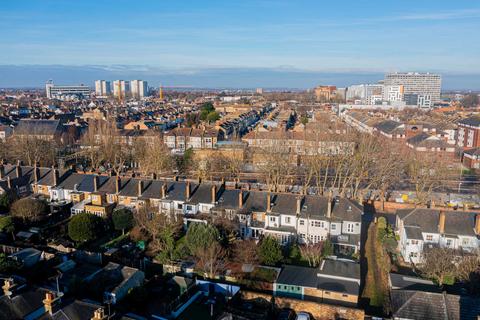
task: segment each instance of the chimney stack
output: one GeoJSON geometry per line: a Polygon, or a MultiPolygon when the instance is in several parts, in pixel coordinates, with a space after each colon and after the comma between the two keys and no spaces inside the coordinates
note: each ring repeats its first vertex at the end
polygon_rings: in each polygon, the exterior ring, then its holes
{"type": "Polygon", "coordinates": [[[115,181],[115,188],[116,194],[118,194],[120,190],[121,181],[119,176],[116,176],[115,181]]]}
{"type": "Polygon", "coordinates": [[[13,279],[11,278],[9,278],[4,280],[4,284],[2,287],[2,288],[4,295],[10,298],[12,297],[13,292],[13,288],[16,286],[13,279]]]}
{"type": "Polygon", "coordinates": [[[211,188],[211,202],[214,203],[216,202],[216,193],[217,195],[216,187],[214,184],[211,188]]]}
{"type": "Polygon", "coordinates": [[[156,177],[156,173],[152,173],[151,176],[151,178],[152,180],[156,180],[157,176],[156,177]]]}
{"type": "Polygon", "coordinates": [[[446,215],[445,211],[440,211],[439,222],[438,229],[440,234],[444,234],[445,230],[445,225],[446,215]]]}
{"type": "Polygon", "coordinates": [[[53,166],[52,165],[53,181],[53,185],[56,186],[57,186],[59,178],[59,174],[57,169],[53,166]]]}
{"type": "Polygon", "coordinates": [[[242,208],[243,206],[243,194],[242,190],[240,190],[238,198],[238,204],[239,208],[242,208]]]}
{"type": "Polygon", "coordinates": [[[480,213],[477,213],[475,217],[475,233],[478,235],[480,235],[480,213]]]}
{"type": "Polygon", "coordinates": [[[161,191],[161,197],[162,199],[166,198],[167,192],[167,186],[164,182],[164,184],[162,184],[161,191]]]}
{"type": "Polygon", "coordinates": [[[4,163],[0,164],[0,180],[3,180],[5,177],[5,168],[3,164],[4,163]]]}
{"type": "Polygon", "coordinates": [[[301,206],[302,198],[300,197],[297,198],[296,207],[296,214],[299,215],[301,214],[301,206]]]}
{"type": "Polygon", "coordinates": [[[55,297],[55,294],[52,292],[47,292],[43,301],[44,306],[45,310],[46,311],[51,315],[56,312],[56,306],[57,308],[59,301],[60,303],[60,297],[55,297]]]}
{"type": "Polygon", "coordinates": [[[99,308],[94,311],[94,316],[90,319],[93,320],[104,320],[108,319],[108,316],[106,315],[105,314],[104,308],[100,307],[102,308],[99,308]]]}
{"type": "Polygon", "coordinates": [[[267,193],[267,212],[270,212],[271,210],[271,197],[270,193],[267,193]]]}
{"type": "Polygon", "coordinates": [[[21,165],[21,161],[19,160],[17,161],[16,170],[16,177],[19,178],[21,177],[22,173],[21,165]]]}
{"type": "Polygon", "coordinates": [[[93,182],[94,192],[97,192],[98,190],[98,176],[96,173],[93,177],[93,182]]]}
{"type": "Polygon", "coordinates": [[[190,198],[190,183],[191,182],[187,181],[185,189],[185,196],[186,200],[189,200],[190,198]]]}
{"type": "Polygon", "coordinates": [[[10,189],[12,189],[11,179],[9,175],[7,178],[7,187],[10,189]]]}
{"type": "Polygon", "coordinates": [[[143,190],[143,182],[144,181],[140,180],[138,182],[138,197],[141,197],[143,190]]]}

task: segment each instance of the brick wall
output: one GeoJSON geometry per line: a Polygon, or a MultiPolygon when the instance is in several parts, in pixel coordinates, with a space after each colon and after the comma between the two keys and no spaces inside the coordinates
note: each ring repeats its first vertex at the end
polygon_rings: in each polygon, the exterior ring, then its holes
{"type": "MultiPolygon", "coordinates": [[[[325,304],[282,297],[275,297],[275,303],[278,308],[290,308],[298,312],[302,311],[310,313],[316,320],[336,319],[339,318],[351,320],[363,320],[365,315],[363,310],[353,308],[337,306],[325,304]]],[[[272,295],[242,290],[242,297],[247,300],[249,299],[262,298],[268,301],[271,301],[272,295]]]]}

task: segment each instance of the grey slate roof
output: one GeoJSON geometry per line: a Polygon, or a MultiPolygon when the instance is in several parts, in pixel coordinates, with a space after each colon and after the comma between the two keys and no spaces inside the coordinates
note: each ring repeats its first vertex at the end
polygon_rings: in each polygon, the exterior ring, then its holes
{"type": "Polygon", "coordinates": [[[99,309],[102,305],[95,303],[91,301],[84,301],[76,300],[66,304],[59,310],[52,315],[47,313],[38,319],[41,320],[50,320],[48,319],[57,320],[89,320],[93,317],[95,310],[99,309]]]}
{"type": "Polygon", "coordinates": [[[480,117],[478,116],[475,116],[467,118],[461,120],[457,123],[462,124],[463,124],[471,126],[480,126],[480,117]]]}
{"type": "Polygon", "coordinates": [[[374,126],[376,129],[386,133],[391,133],[400,126],[403,124],[401,123],[396,121],[390,120],[384,120],[374,125],[374,126]]]}
{"type": "MultiPolygon", "coordinates": [[[[193,188],[191,188],[191,196],[189,200],[188,199],[188,203],[194,204],[203,203],[212,203],[212,188],[213,184],[207,183],[202,183],[198,185],[197,185],[193,188]]],[[[218,191],[219,187],[217,185],[216,187],[216,197],[217,199],[218,191]]],[[[192,183],[191,186],[192,187],[192,183]]]]}
{"type": "Polygon", "coordinates": [[[245,205],[244,206],[247,211],[256,212],[265,212],[267,208],[266,209],[267,203],[267,192],[264,192],[260,191],[258,192],[249,192],[246,196],[246,200],[244,200],[245,205]]]}
{"type": "Polygon", "coordinates": [[[242,190],[234,189],[233,190],[229,189],[222,189],[218,195],[218,203],[217,208],[232,209],[239,209],[239,194],[242,193],[243,199],[243,203],[245,200],[245,195],[243,191],[242,190]]]}
{"type": "Polygon", "coordinates": [[[329,276],[327,275],[343,277],[357,280],[360,281],[360,264],[349,261],[342,260],[324,259],[321,264],[318,273],[322,275],[329,276]]]}
{"type": "Polygon", "coordinates": [[[405,228],[406,234],[408,239],[421,240],[423,240],[423,236],[421,230],[421,228],[417,226],[406,226],[405,228]]]}
{"type": "MultiPolygon", "coordinates": [[[[423,233],[439,233],[438,225],[439,225],[440,210],[420,208],[415,209],[405,209],[397,210],[398,217],[403,220],[405,226],[415,226],[420,228],[423,233]]],[[[457,211],[445,211],[445,234],[454,235],[475,236],[474,228],[475,224],[475,218],[476,214],[471,212],[457,211]]]]}
{"type": "Polygon", "coordinates": [[[394,290],[410,290],[421,291],[436,292],[440,293],[441,291],[439,287],[435,285],[432,281],[410,276],[394,273],[389,273],[391,289],[394,290]]]}
{"type": "MultiPolygon", "coordinates": [[[[75,190],[85,192],[90,192],[88,193],[94,192],[94,182],[95,174],[82,174],[74,173],[64,179],[60,184],[59,182],[59,187],[68,190],[75,190]]],[[[109,180],[110,177],[101,175],[98,175],[98,186],[97,184],[98,189],[109,180]]]]}
{"type": "Polygon", "coordinates": [[[306,287],[315,288],[317,287],[317,268],[312,268],[290,265],[284,265],[276,281],[279,284],[290,285],[306,287]]]}
{"type": "Polygon", "coordinates": [[[428,292],[405,290],[392,290],[391,297],[393,316],[397,318],[421,320],[434,319],[461,320],[476,320],[480,312],[480,299],[471,297],[428,292]]]}
{"type": "Polygon", "coordinates": [[[62,131],[60,120],[31,119],[21,119],[18,124],[14,129],[15,134],[20,135],[54,135],[62,131]]]}
{"type": "Polygon", "coordinates": [[[24,319],[28,315],[42,307],[43,307],[43,300],[45,297],[47,290],[40,288],[35,288],[31,289],[27,289],[23,291],[19,292],[11,298],[4,295],[0,297],[0,319],[12,319],[10,320],[24,319]]]}

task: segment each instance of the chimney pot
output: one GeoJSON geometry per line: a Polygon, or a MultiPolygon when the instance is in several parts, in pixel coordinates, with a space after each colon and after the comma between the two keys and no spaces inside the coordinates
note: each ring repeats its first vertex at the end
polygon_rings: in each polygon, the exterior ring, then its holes
{"type": "Polygon", "coordinates": [[[243,194],[242,190],[240,190],[238,198],[239,206],[239,208],[242,208],[243,206],[243,194]]]}

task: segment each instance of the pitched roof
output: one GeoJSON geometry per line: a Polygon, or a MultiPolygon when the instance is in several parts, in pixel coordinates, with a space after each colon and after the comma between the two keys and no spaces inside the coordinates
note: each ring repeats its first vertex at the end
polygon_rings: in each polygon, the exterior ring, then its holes
{"type": "MultiPolygon", "coordinates": [[[[397,210],[398,217],[403,220],[405,226],[419,227],[422,233],[439,233],[439,228],[440,210],[420,208],[415,208],[411,209],[405,209],[397,210]]],[[[471,212],[457,211],[445,211],[445,234],[454,235],[475,236],[475,230],[474,232],[476,214],[471,212]]]]}
{"type": "Polygon", "coordinates": [[[15,134],[20,135],[53,135],[61,131],[61,125],[60,120],[31,119],[21,119],[18,124],[15,128],[15,134]]]}
{"type": "Polygon", "coordinates": [[[391,297],[393,316],[397,318],[412,319],[420,320],[435,319],[462,320],[476,320],[480,312],[480,299],[468,296],[448,295],[450,294],[407,290],[392,290],[391,297]]]}
{"type": "Polygon", "coordinates": [[[373,126],[378,130],[387,133],[391,133],[395,131],[396,129],[402,125],[402,123],[396,121],[390,120],[385,120],[377,123],[373,126]]]}
{"type": "Polygon", "coordinates": [[[467,118],[463,119],[458,122],[460,124],[462,124],[470,126],[476,126],[476,127],[480,126],[480,116],[474,116],[467,118]]]}

